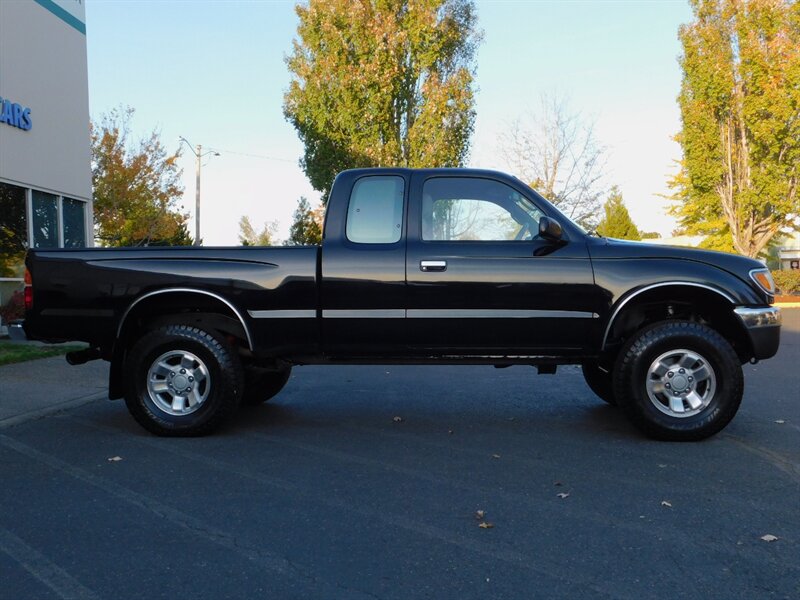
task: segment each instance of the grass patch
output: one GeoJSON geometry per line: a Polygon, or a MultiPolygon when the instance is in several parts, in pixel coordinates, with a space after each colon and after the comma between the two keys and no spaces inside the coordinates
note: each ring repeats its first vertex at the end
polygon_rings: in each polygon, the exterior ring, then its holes
{"type": "Polygon", "coordinates": [[[82,349],[88,347],[83,344],[43,345],[16,342],[5,340],[0,340],[0,366],[9,364],[18,363],[31,360],[62,355],[68,352],[82,349]]]}

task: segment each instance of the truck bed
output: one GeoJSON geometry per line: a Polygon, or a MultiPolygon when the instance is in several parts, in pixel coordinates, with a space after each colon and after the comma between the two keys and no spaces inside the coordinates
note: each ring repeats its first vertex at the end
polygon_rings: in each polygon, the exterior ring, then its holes
{"type": "Polygon", "coordinates": [[[25,330],[30,338],[53,341],[78,340],[110,350],[124,318],[137,302],[156,292],[162,294],[184,290],[201,290],[211,299],[218,299],[239,315],[247,332],[249,347],[262,347],[255,338],[260,334],[252,326],[251,313],[261,310],[317,310],[319,247],[152,247],[142,248],[30,250],[26,262],[36,289],[33,307],[26,315],[25,330]]]}

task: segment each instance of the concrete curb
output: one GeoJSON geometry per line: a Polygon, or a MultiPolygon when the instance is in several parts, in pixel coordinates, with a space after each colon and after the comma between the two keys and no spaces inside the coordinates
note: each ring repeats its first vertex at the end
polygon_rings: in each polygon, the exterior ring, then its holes
{"type": "Polygon", "coordinates": [[[10,427],[32,420],[40,419],[49,415],[86,404],[101,399],[107,398],[107,391],[102,391],[77,398],[65,401],[43,408],[26,412],[22,414],[0,420],[0,429],[4,429],[10,427]]]}

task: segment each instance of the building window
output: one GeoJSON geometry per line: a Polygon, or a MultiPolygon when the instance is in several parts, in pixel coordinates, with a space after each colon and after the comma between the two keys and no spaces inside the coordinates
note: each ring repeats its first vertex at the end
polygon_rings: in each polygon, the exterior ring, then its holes
{"type": "MultiPolygon", "coordinates": [[[[21,290],[24,273],[24,259],[27,246],[26,190],[20,187],[0,182],[0,306],[2,315],[8,315],[14,294],[21,290]]],[[[3,322],[0,326],[7,325],[3,322]]]]}
{"type": "Polygon", "coordinates": [[[22,278],[24,274],[24,257],[27,247],[27,237],[25,197],[26,189],[0,182],[0,279],[15,278],[22,278]]]}
{"type": "Polygon", "coordinates": [[[25,269],[24,260],[32,238],[34,248],[82,248],[87,246],[86,216],[87,202],[0,182],[0,308],[5,307],[14,300],[13,296],[22,289],[25,269]],[[31,201],[29,214],[25,203],[29,192],[31,201]]]}
{"type": "Polygon", "coordinates": [[[86,246],[85,217],[85,202],[69,198],[64,197],[62,201],[63,243],[64,248],[81,248],[86,246]]]}
{"type": "Polygon", "coordinates": [[[58,199],[55,195],[33,189],[32,196],[32,215],[33,248],[56,248],[59,246],[58,233],[58,199]]]}

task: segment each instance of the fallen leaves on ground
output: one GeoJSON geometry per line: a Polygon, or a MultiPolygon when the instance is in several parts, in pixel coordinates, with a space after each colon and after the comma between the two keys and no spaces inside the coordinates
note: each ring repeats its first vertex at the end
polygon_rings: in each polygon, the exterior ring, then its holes
{"type": "Polygon", "coordinates": [[[491,523],[487,522],[480,522],[478,526],[483,529],[489,529],[494,527],[495,526],[491,523]]]}
{"type": "Polygon", "coordinates": [[[484,519],[486,512],[485,510],[477,510],[475,513],[475,518],[480,521],[484,519]]]}
{"type": "Polygon", "coordinates": [[[785,420],[783,419],[779,419],[774,421],[776,422],[774,423],[779,424],[785,424],[785,420]]]}
{"type": "Polygon", "coordinates": [[[393,422],[398,423],[403,422],[404,419],[402,417],[398,416],[394,416],[393,418],[393,422]]]}
{"type": "Polygon", "coordinates": [[[562,492],[557,494],[557,497],[561,499],[565,499],[569,497],[571,493],[567,492],[562,492]]]}
{"type": "Polygon", "coordinates": [[[663,507],[672,508],[672,504],[671,502],[667,500],[663,500],[661,503],[662,508],[663,507]]]}
{"type": "Polygon", "coordinates": [[[500,459],[501,457],[501,455],[497,454],[493,454],[492,453],[491,458],[496,459],[500,459]]]}
{"type": "Polygon", "coordinates": [[[761,535],[760,539],[766,542],[773,542],[778,540],[779,539],[777,536],[770,534],[766,534],[762,536],[761,535]]]}
{"type": "Polygon", "coordinates": [[[108,457],[108,462],[118,462],[123,460],[122,457],[118,456],[114,456],[109,458],[108,457]]]}

